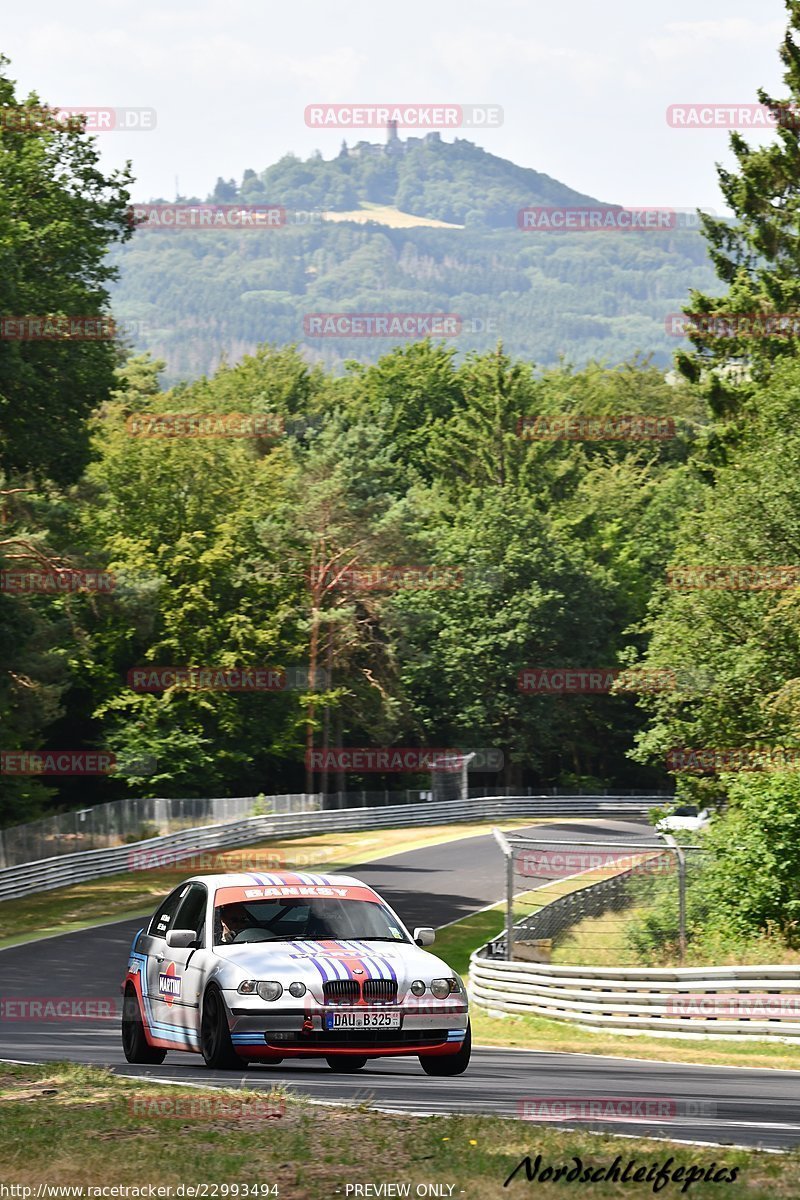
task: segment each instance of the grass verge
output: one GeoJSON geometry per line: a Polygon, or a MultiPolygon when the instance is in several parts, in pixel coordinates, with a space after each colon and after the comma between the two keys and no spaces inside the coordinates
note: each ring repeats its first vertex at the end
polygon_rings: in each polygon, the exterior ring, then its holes
{"type": "MultiPolygon", "coordinates": [[[[772,1155],[753,1150],[678,1145],[644,1138],[620,1139],[505,1119],[467,1115],[418,1118],[374,1112],[367,1099],[357,1107],[318,1106],[282,1093],[173,1088],[118,1078],[106,1070],[59,1064],[28,1067],[0,1064],[0,1104],[5,1132],[0,1142],[0,1177],[9,1185],[37,1187],[79,1185],[85,1198],[93,1187],[169,1187],[174,1198],[178,1185],[207,1185],[206,1196],[243,1196],[246,1183],[252,1196],[285,1200],[328,1200],[337,1195],[399,1195],[398,1191],[374,1190],[382,1184],[408,1184],[410,1194],[493,1200],[510,1195],[565,1195],[560,1183],[527,1184],[523,1168],[506,1189],[502,1184],[526,1156],[542,1158],[538,1168],[575,1167],[575,1156],[583,1169],[608,1170],[619,1156],[618,1172],[633,1160],[636,1169],[653,1170],[656,1163],[679,1177],[658,1190],[662,1196],[681,1195],[688,1169],[725,1173],[718,1182],[693,1182],[689,1193],[694,1200],[721,1196],[765,1200],[797,1197],[800,1154],[772,1155]],[[265,1119],[246,1106],[258,1099],[284,1115],[265,1119]],[[439,1192],[416,1191],[436,1183],[439,1192]],[[739,1181],[725,1184],[734,1168],[739,1181]],[[357,1184],[373,1186],[355,1193],[357,1184]]],[[[592,1198],[653,1196],[653,1182],[598,1182],[591,1183],[592,1198]]],[[[453,1080],[454,1104],[458,1104],[458,1080],[453,1080]]]]}

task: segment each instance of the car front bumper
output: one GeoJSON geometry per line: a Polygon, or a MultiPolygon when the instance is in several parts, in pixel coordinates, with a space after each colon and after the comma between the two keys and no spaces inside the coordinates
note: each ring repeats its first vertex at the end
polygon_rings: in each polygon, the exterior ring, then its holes
{"type": "Polygon", "coordinates": [[[425,1012],[404,1005],[334,1006],[325,1007],[317,1004],[288,1008],[275,1003],[253,1007],[251,998],[228,992],[225,997],[229,1009],[231,1038],[235,1050],[244,1058],[267,1059],[279,1057],[345,1054],[372,1057],[427,1054],[436,1055],[457,1053],[466,1037],[469,1010],[464,999],[443,1002],[425,1012]],[[400,1014],[400,1028],[351,1029],[332,1031],[325,1028],[324,1017],[327,1012],[396,1012],[400,1014]]]}

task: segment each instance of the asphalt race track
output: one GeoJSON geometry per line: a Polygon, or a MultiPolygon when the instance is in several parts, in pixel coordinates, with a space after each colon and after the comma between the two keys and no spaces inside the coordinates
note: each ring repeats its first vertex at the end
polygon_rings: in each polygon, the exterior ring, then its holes
{"type": "MultiPolygon", "coordinates": [[[[800,1145],[800,1072],[704,1067],[547,1052],[476,1048],[467,1074],[449,1080],[425,1076],[415,1059],[379,1059],[352,1077],[333,1074],[326,1065],[296,1060],[275,1066],[244,1068],[241,1074],[209,1071],[197,1055],[170,1053],[161,1067],[137,1067],[126,1064],[121,1048],[118,1017],[87,1021],[12,1020],[0,1020],[0,1058],[25,1062],[64,1060],[109,1066],[119,1073],[187,1084],[269,1088],[278,1081],[313,1098],[330,1102],[371,1100],[380,1107],[416,1113],[487,1113],[519,1117],[525,1100],[566,1098],[583,1100],[616,1098],[661,1100],[669,1118],[583,1123],[589,1128],[687,1141],[781,1148],[800,1145]]],[[[352,870],[381,892],[409,926],[446,924],[501,898],[504,890],[503,860],[490,834],[388,857],[352,870]]],[[[103,999],[117,1013],[130,940],[143,922],[130,920],[0,951],[0,995],[3,1000],[62,997],[103,999]]],[[[651,828],[615,820],[540,826],[540,836],[579,841],[584,837],[624,841],[653,839],[651,828]]],[[[631,1039],[630,1054],[636,1054],[636,1039],[631,1039]]]]}

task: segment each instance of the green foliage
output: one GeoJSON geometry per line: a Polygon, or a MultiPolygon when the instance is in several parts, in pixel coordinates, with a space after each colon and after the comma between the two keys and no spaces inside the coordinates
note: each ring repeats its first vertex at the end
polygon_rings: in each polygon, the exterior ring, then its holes
{"type": "MultiPolygon", "coordinates": [[[[800,214],[800,126],[796,118],[800,95],[800,4],[795,0],[786,0],[789,24],[779,52],[784,68],[785,95],[777,100],[759,88],[758,99],[776,119],[775,139],[753,148],[737,131],[730,134],[730,148],[738,166],[735,172],[717,165],[718,182],[727,207],[734,213],[734,221],[702,215],[702,228],[715,271],[726,289],[722,295],[693,290],[685,311],[711,316],[737,314],[766,318],[771,314],[796,314],[800,309],[800,234],[797,227],[800,214]]],[[[723,421],[745,416],[754,397],[754,385],[768,378],[774,362],[797,355],[797,318],[786,331],[753,337],[731,328],[725,336],[692,333],[694,352],[681,355],[678,363],[688,378],[702,381],[715,415],[723,421]]],[[[730,437],[733,430],[720,431],[730,437]]]]}
{"type": "MultiPolygon", "coordinates": [[[[8,60],[0,56],[0,105],[19,119],[0,123],[0,313],[9,318],[108,317],[108,285],[114,273],[106,258],[109,246],[130,236],[126,214],[128,171],[102,175],[94,141],[85,134],[80,118],[50,129],[41,118],[42,106],[35,94],[20,101],[7,74],[8,60]]],[[[90,457],[87,419],[112,387],[119,350],[112,340],[19,340],[3,337],[0,350],[0,570],[47,570],[57,566],[96,566],[86,562],[61,488],[77,482],[90,457]]],[[[3,750],[33,749],[41,745],[41,731],[62,717],[62,698],[70,684],[70,659],[79,654],[89,608],[84,598],[31,596],[0,591],[0,725],[3,730],[3,750]]],[[[9,821],[23,813],[34,815],[52,792],[51,781],[3,774],[0,778],[0,821],[9,821]]]]}
{"type": "MultiPolygon", "coordinates": [[[[689,394],[667,384],[649,364],[574,373],[565,367],[539,376],[500,349],[459,362],[449,348],[424,342],[395,350],[374,365],[355,364],[338,380],[308,367],[295,351],[267,348],[194,384],[160,392],[157,361],[128,359],[93,424],[94,459],[76,493],[70,535],[87,561],[112,571],[118,583],[113,594],[80,608],[81,638],[61,651],[67,670],[63,721],[126,760],[155,761],[154,771],[118,778],[106,788],[146,795],[241,794],[302,789],[304,748],[326,737],[349,744],[492,745],[506,753],[505,784],[580,779],[659,781],[647,767],[629,767],[624,756],[640,720],[631,696],[529,696],[518,691],[518,672],[528,665],[614,665],[643,646],[625,627],[643,618],[652,580],[670,556],[674,498],[687,471],[688,431],[671,444],[529,442],[517,432],[521,416],[572,411],[593,414],[636,410],[677,416],[689,432],[700,417],[689,394]],[[181,689],[144,694],[129,687],[128,674],[136,666],[291,667],[312,662],[333,672],[327,690],[245,694],[181,689]],[[285,418],[286,436],[274,439],[132,437],[129,416],[177,411],[273,413],[285,418]],[[459,587],[363,590],[355,583],[330,584],[335,567],[371,568],[380,564],[443,567],[464,578],[459,587]],[[659,529],[654,546],[636,549],[635,522],[659,529]]],[[[338,786],[384,784],[351,775],[338,786]]],[[[52,599],[41,598],[42,612],[53,613],[52,599]]]]}
{"type": "Polygon", "coordinates": [[[800,946],[800,777],[792,771],[774,775],[738,777],[726,780],[730,810],[709,828],[706,839],[711,855],[704,881],[712,921],[730,931],[733,937],[744,937],[771,928],[779,931],[789,945],[800,946]]]}
{"type": "MultiPolygon", "coordinates": [[[[800,398],[800,365],[789,361],[777,367],[770,382],[759,389],[755,408],[730,461],[693,486],[693,504],[685,508],[670,565],[677,569],[690,564],[732,571],[731,586],[690,589],[667,586],[664,576],[654,589],[650,616],[643,626],[650,639],[645,664],[654,668],[681,666],[698,685],[654,695],[641,701],[653,718],[637,752],[641,760],[663,755],[671,747],[750,747],[800,744],[800,613],[797,587],[738,587],[738,568],[793,567],[800,552],[800,441],[795,418],[800,398]]],[[[722,795],[724,790],[713,779],[685,776],[680,787],[690,796],[722,795]]]]}
{"type": "MultiPolygon", "coordinates": [[[[64,128],[37,127],[30,117],[43,106],[35,95],[19,101],[7,72],[8,60],[0,56],[0,106],[18,109],[22,129],[4,121],[0,127],[0,312],[17,317],[108,317],[108,285],[115,275],[106,257],[110,245],[131,236],[127,216],[129,173],[123,170],[105,177],[98,168],[99,156],[93,139],[84,134],[81,120],[68,122],[64,128]]],[[[72,339],[61,340],[0,341],[0,470],[7,475],[31,472],[40,480],[50,479],[62,484],[76,482],[88,459],[88,438],[85,421],[111,387],[117,354],[113,341],[72,339]]]]}

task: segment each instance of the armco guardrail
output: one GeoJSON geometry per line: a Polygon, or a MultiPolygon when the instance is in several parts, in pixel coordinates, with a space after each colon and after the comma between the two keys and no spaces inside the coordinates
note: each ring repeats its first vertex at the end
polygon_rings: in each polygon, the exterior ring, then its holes
{"type": "Polygon", "coordinates": [[[149,854],[169,853],[171,861],[206,851],[248,845],[272,836],[282,837],[325,832],[331,830],[362,830],[415,825],[439,824],[521,816],[535,818],[544,816],[627,818],[644,817],[653,803],[653,796],[556,797],[544,795],[537,797],[485,797],[439,803],[430,801],[416,804],[274,814],[209,825],[122,846],[61,855],[0,870],[0,901],[128,871],[149,854]]]}
{"type": "MultiPolygon", "coordinates": [[[[208,825],[246,819],[250,816],[302,811],[312,808],[376,807],[380,805],[416,804],[434,799],[432,793],[415,788],[392,791],[384,788],[376,790],[360,789],[354,792],[271,794],[236,797],[140,798],[128,797],[0,829],[0,869],[64,854],[71,854],[86,850],[104,849],[208,825]]],[[[514,788],[469,787],[468,798],[481,797],[515,796],[514,788]]],[[[656,803],[670,798],[668,793],[650,793],[656,803]]],[[[547,794],[569,796],[569,790],[550,789],[547,794]]],[[[613,795],[637,794],[618,791],[613,795]]],[[[533,793],[529,787],[524,793],[529,796],[533,793]]]]}
{"type": "Polygon", "coordinates": [[[569,1021],[594,1030],[619,1030],[627,1033],[657,1031],[668,1036],[695,1035],[718,1037],[774,1037],[793,1042],[800,1041],[800,967],[793,965],[682,968],[592,967],[500,961],[485,956],[485,947],[471,956],[469,992],[473,1004],[491,1012],[530,1014],[569,1021]]]}

